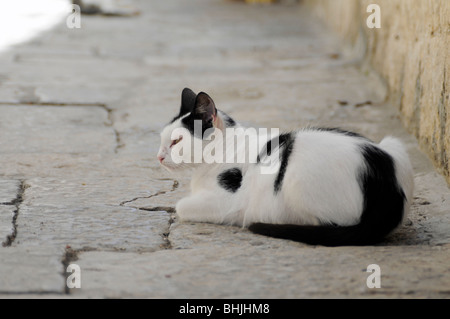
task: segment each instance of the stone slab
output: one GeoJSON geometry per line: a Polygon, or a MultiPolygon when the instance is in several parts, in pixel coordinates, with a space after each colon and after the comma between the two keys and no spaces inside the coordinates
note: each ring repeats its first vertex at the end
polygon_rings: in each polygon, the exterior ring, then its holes
{"type": "Polygon", "coordinates": [[[85,209],[99,207],[108,207],[133,206],[133,203],[142,199],[157,197],[162,193],[171,193],[178,183],[174,180],[151,175],[138,177],[130,175],[126,176],[120,175],[116,175],[110,170],[108,175],[97,174],[82,176],[40,177],[27,180],[28,187],[26,191],[26,195],[24,199],[23,205],[31,207],[54,207],[59,209],[70,208],[80,208],[85,209]]]}
{"type": "Polygon", "coordinates": [[[30,178],[74,178],[78,179],[101,178],[108,176],[122,177],[140,179],[155,180],[165,178],[173,178],[178,177],[171,175],[165,170],[161,168],[155,154],[151,152],[147,153],[143,152],[119,156],[112,152],[108,148],[107,153],[21,153],[19,157],[17,154],[2,154],[0,157],[0,174],[10,179],[26,176],[30,178]]]}
{"type": "Polygon", "coordinates": [[[104,109],[94,106],[79,107],[73,106],[56,107],[50,106],[34,106],[0,105],[0,125],[4,132],[0,136],[0,146],[3,153],[79,153],[114,152],[116,145],[116,139],[113,129],[108,126],[108,114],[104,109]]]}
{"type": "Polygon", "coordinates": [[[62,262],[64,254],[64,250],[60,248],[48,247],[44,246],[26,247],[16,247],[0,248],[0,296],[5,293],[9,296],[13,296],[17,294],[29,294],[33,296],[36,294],[63,294],[65,290],[65,279],[63,275],[64,268],[62,262]]]}
{"type": "Polygon", "coordinates": [[[449,247],[353,247],[331,249],[325,248],[302,248],[289,245],[272,249],[262,246],[256,246],[244,248],[224,246],[219,250],[215,247],[168,251],[168,250],[142,254],[102,252],[87,252],[80,254],[77,262],[80,266],[83,278],[82,288],[73,292],[75,296],[92,297],[98,296],[113,297],[176,298],[380,298],[395,298],[399,297],[418,298],[448,298],[450,283],[450,277],[444,275],[448,269],[449,257],[449,247]],[[381,272],[381,288],[368,288],[367,279],[370,274],[366,271],[370,264],[379,264],[381,272]],[[407,263],[408,270],[404,271],[407,263]]]}
{"type": "Polygon", "coordinates": [[[118,83],[122,81],[134,81],[143,76],[138,71],[140,66],[134,61],[111,59],[100,59],[97,57],[86,57],[82,55],[74,57],[64,55],[60,56],[53,54],[33,54],[27,55],[23,54],[13,63],[4,65],[2,72],[8,74],[8,78],[4,83],[8,85],[18,85],[36,87],[43,87],[64,84],[71,86],[96,85],[110,81],[118,83]]]}
{"type": "Polygon", "coordinates": [[[33,247],[43,245],[58,247],[70,246],[74,250],[85,249],[89,250],[94,249],[110,251],[154,251],[164,248],[167,244],[165,236],[169,228],[170,215],[162,211],[144,211],[131,208],[108,206],[91,206],[87,204],[76,207],[30,206],[21,206],[17,221],[18,227],[18,233],[13,245],[18,246],[33,247]]]}
{"type": "Polygon", "coordinates": [[[239,227],[201,223],[177,223],[175,217],[175,222],[171,225],[170,230],[169,240],[173,249],[214,248],[219,250],[225,247],[232,247],[245,249],[251,249],[255,246],[260,246],[260,248],[275,249],[289,249],[287,248],[297,249],[300,247],[309,247],[301,243],[256,235],[243,228],[239,227]]]}
{"type": "Polygon", "coordinates": [[[4,206],[0,205],[0,249],[2,244],[6,242],[7,237],[13,233],[13,220],[15,208],[15,206],[4,206]]]}
{"type": "Polygon", "coordinates": [[[12,203],[12,202],[17,196],[18,188],[19,190],[20,181],[15,180],[1,179],[0,180],[0,205],[7,203],[12,203]]]}
{"type": "Polygon", "coordinates": [[[38,83],[32,83],[28,84],[24,83],[4,83],[0,88],[0,101],[3,105],[7,103],[14,104],[63,104],[67,105],[76,104],[82,104],[91,105],[112,103],[120,99],[126,89],[125,84],[107,85],[103,85],[99,83],[92,84],[78,83],[76,85],[64,82],[46,84],[38,83]]]}

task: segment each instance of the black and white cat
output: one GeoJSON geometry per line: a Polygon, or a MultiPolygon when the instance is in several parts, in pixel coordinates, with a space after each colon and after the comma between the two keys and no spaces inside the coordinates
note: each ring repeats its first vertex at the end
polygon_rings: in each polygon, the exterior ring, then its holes
{"type": "Polygon", "coordinates": [[[255,233],[317,245],[333,246],[350,245],[371,245],[379,242],[400,224],[408,212],[413,192],[413,171],[403,144],[395,138],[387,137],[377,144],[358,134],[334,128],[307,128],[277,135],[261,134],[254,130],[246,130],[225,113],[216,109],[214,101],[205,93],[196,94],[186,87],[183,91],[180,113],[161,131],[161,144],[158,156],[161,165],[173,172],[186,167],[194,168],[191,183],[191,195],[178,201],[176,208],[180,221],[205,222],[246,227],[255,233]],[[259,144],[257,154],[250,152],[251,145],[259,144]],[[230,148],[227,141],[239,141],[230,148]],[[205,158],[209,154],[217,160],[205,158]],[[238,161],[243,155],[246,161],[238,161]],[[227,159],[220,162],[220,156],[227,159]],[[267,167],[273,168],[267,173],[267,167]]]}

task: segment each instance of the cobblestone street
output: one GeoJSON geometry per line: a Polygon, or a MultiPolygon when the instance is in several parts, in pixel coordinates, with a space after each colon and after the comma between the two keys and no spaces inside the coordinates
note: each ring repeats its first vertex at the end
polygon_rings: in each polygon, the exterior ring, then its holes
{"type": "Polygon", "coordinates": [[[382,82],[358,57],[348,53],[338,38],[304,7],[298,4],[254,5],[225,0],[157,1],[135,0],[134,5],[141,14],[126,17],[83,14],[81,29],[68,29],[64,20],[55,28],[26,43],[0,54],[0,243],[0,298],[53,298],[135,298],[448,298],[450,293],[450,191],[444,179],[420,150],[415,138],[403,128],[395,107],[386,102],[387,91],[382,82]],[[159,132],[179,111],[181,89],[185,87],[206,92],[214,99],[218,107],[245,124],[287,130],[310,125],[339,127],[358,132],[378,142],[386,135],[395,135],[405,142],[414,167],[416,188],[411,213],[401,228],[379,246],[327,248],[260,236],[238,227],[177,222],[174,206],[189,190],[189,175],[173,176],[161,168],[156,157],[159,146],[159,132]],[[81,268],[82,284],[80,289],[66,287],[66,266],[76,263],[81,268]],[[381,289],[371,289],[366,286],[367,266],[375,263],[381,267],[381,289]]]}

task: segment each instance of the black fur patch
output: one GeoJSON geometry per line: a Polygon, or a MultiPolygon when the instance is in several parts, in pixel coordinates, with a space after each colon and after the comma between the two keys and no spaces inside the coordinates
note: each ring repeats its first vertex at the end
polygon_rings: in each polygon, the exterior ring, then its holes
{"type": "Polygon", "coordinates": [[[371,237],[379,240],[399,225],[403,217],[404,203],[406,198],[404,192],[398,183],[396,176],[396,170],[393,158],[387,153],[374,145],[368,144],[361,145],[361,152],[364,158],[366,164],[366,168],[361,170],[359,181],[362,192],[364,196],[364,205],[362,214],[360,224],[369,226],[367,230],[371,237]]]}
{"type": "Polygon", "coordinates": [[[274,191],[276,195],[281,189],[283,181],[286,171],[288,164],[289,159],[293,149],[295,138],[294,133],[288,133],[286,134],[281,134],[280,137],[280,148],[283,148],[281,155],[281,163],[279,171],[274,183],[274,191]]]}
{"type": "MultiPolygon", "coordinates": [[[[190,135],[194,135],[194,117],[192,116],[188,116],[183,119],[182,120],[182,125],[192,134],[190,135]]],[[[226,127],[232,127],[236,126],[236,122],[229,116],[225,113],[221,111],[218,111],[223,120],[226,127]]],[[[212,121],[210,121],[210,122],[205,125],[207,126],[202,126],[202,134],[203,134],[201,138],[203,138],[208,137],[204,135],[206,129],[209,129],[213,127],[212,121]]],[[[175,120],[181,117],[179,115],[175,120]]],[[[201,136],[196,136],[199,137],[201,136]]]]}
{"type": "Polygon", "coordinates": [[[236,126],[236,123],[229,115],[222,111],[218,110],[218,113],[222,119],[225,125],[225,127],[232,127],[236,126]]]}
{"type": "Polygon", "coordinates": [[[273,151],[277,148],[282,148],[287,142],[291,137],[291,133],[287,133],[283,134],[280,134],[279,136],[272,139],[268,141],[257,157],[257,163],[260,163],[262,158],[267,157],[265,156],[270,156],[273,151]],[[276,142],[277,138],[278,140],[276,144],[276,142]]]}
{"type": "Polygon", "coordinates": [[[172,123],[193,110],[195,105],[196,98],[196,94],[190,89],[189,88],[185,88],[182,92],[181,99],[181,104],[179,114],[175,117],[174,117],[170,123],[172,123]]]}
{"type": "MultiPolygon", "coordinates": [[[[185,129],[186,128],[189,131],[192,136],[194,136],[195,121],[194,117],[191,112],[191,114],[181,120],[181,123],[185,129]]],[[[195,136],[202,139],[205,129],[202,125],[202,133],[201,131],[202,136],[195,136]]]]}
{"type": "Polygon", "coordinates": [[[225,170],[225,171],[218,175],[218,182],[221,187],[230,192],[234,193],[241,187],[242,179],[242,173],[240,169],[238,168],[233,168],[231,169],[225,170]]]}
{"type": "Polygon", "coordinates": [[[194,106],[192,112],[181,120],[182,124],[193,136],[203,139],[207,137],[211,134],[213,126],[213,119],[217,114],[217,110],[213,101],[206,93],[200,92],[196,97],[194,106]],[[195,125],[196,121],[200,126],[202,132],[195,132],[195,125]]]}
{"type": "Polygon", "coordinates": [[[226,127],[234,127],[236,124],[236,122],[230,117],[226,114],[222,112],[224,119],[224,120],[226,127]]]}
{"type": "Polygon", "coordinates": [[[191,135],[201,139],[205,139],[206,138],[211,134],[213,127],[213,123],[212,119],[205,121],[203,121],[195,116],[196,115],[192,113],[182,119],[181,122],[184,128],[185,128],[189,131],[191,135]],[[197,120],[197,125],[200,130],[196,132],[195,129],[196,122],[197,120]]]}

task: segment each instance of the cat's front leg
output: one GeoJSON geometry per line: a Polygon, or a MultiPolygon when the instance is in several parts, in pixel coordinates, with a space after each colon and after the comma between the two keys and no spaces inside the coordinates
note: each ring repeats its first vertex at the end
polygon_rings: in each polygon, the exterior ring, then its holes
{"type": "Polygon", "coordinates": [[[178,216],[180,221],[185,222],[204,222],[215,223],[219,224],[223,222],[223,213],[219,202],[219,198],[213,194],[208,192],[202,192],[184,198],[179,201],[176,206],[176,212],[178,216]]]}

